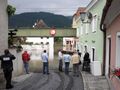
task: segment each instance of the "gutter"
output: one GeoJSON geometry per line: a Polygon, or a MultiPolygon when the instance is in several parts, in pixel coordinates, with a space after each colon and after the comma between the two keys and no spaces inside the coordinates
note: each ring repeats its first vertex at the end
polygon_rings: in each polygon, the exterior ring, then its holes
{"type": "Polygon", "coordinates": [[[111,4],[113,0],[107,0],[106,3],[105,7],[104,7],[102,16],[100,26],[101,31],[104,31],[105,30],[103,26],[104,24],[105,19],[110,6],[111,6],[111,4]]]}
{"type": "Polygon", "coordinates": [[[104,48],[103,53],[103,73],[102,71],[103,75],[105,75],[105,71],[106,59],[106,26],[104,22],[108,11],[110,6],[111,6],[111,4],[113,0],[107,0],[106,3],[105,7],[104,7],[102,16],[100,26],[101,31],[103,31],[104,36],[103,40],[104,38],[103,43],[103,50],[104,48]]]}
{"type": "Polygon", "coordinates": [[[85,11],[87,12],[88,10],[92,8],[95,4],[96,3],[100,0],[91,0],[91,1],[87,6],[85,11]]]}

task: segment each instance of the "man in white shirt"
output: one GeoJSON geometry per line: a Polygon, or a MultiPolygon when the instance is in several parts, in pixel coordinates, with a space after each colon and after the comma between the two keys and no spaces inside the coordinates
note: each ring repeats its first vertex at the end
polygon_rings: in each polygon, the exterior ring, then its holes
{"type": "Polygon", "coordinates": [[[69,74],[69,66],[71,58],[71,57],[66,51],[64,55],[63,54],[63,59],[65,63],[65,74],[69,74]]]}
{"type": "Polygon", "coordinates": [[[49,74],[49,68],[48,57],[48,53],[47,55],[46,51],[45,49],[42,55],[43,67],[43,74],[49,74]]]}

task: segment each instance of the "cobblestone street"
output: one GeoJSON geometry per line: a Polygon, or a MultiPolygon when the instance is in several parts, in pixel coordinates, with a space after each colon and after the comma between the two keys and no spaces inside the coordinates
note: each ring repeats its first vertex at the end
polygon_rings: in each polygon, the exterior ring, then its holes
{"type": "Polygon", "coordinates": [[[71,71],[69,75],[65,75],[62,71],[62,73],[57,71],[58,70],[50,70],[50,74],[49,75],[45,75],[41,73],[33,73],[29,74],[28,78],[27,78],[24,80],[22,80],[24,76],[22,77],[23,76],[18,77],[13,80],[14,88],[10,90],[84,90],[83,81],[81,75],[78,77],[73,77],[72,72],[71,71]]]}
{"type": "MultiPolygon", "coordinates": [[[[49,65],[50,74],[48,75],[44,75],[42,72],[42,68],[38,69],[34,71],[34,70],[29,74],[24,74],[17,77],[13,77],[12,82],[12,83],[14,86],[14,88],[9,90],[111,90],[107,80],[105,76],[94,76],[90,73],[84,72],[86,71],[81,71],[82,64],[80,67],[80,71],[82,72],[79,73],[79,77],[74,77],[73,74],[72,66],[70,63],[70,66],[69,75],[67,75],[63,72],[59,72],[58,69],[58,63],[57,56],[55,56],[55,58],[54,62],[50,62],[49,65]]],[[[5,87],[4,85],[2,89],[0,89],[1,90],[7,90],[3,88],[5,88],[5,87]]],[[[64,64],[63,67],[64,69],[64,64]]]]}

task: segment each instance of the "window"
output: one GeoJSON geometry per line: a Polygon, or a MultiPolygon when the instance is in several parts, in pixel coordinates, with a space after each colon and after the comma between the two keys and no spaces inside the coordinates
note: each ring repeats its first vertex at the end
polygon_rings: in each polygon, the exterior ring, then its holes
{"type": "Polygon", "coordinates": [[[84,46],[84,50],[86,51],[83,52],[87,52],[87,46],[84,46]]]}
{"type": "Polygon", "coordinates": [[[89,24],[86,24],[85,28],[86,27],[85,29],[85,33],[88,34],[89,26],[89,24]]]}
{"type": "Polygon", "coordinates": [[[82,25],[80,29],[81,32],[80,32],[82,36],[83,32],[83,27],[82,25]]]}
{"type": "Polygon", "coordinates": [[[92,61],[95,61],[95,48],[92,48],[92,61]]]}
{"type": "Polygon", "coordinates": [[[78,29],[77,27],[77,37],[79,37],[80,33],[79,34],[80,31],[79,27],[78,29]]]}
{"type": "Polygon", "coordinates": [[[92,32],[96,32],[97,30],[97,15],[95,15],[93,16],[92,25],[92,32]]]}

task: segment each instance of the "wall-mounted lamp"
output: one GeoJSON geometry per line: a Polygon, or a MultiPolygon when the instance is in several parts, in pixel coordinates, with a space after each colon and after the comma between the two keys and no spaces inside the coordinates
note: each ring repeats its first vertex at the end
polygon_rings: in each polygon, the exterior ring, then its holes
{"type": "Polygon", "coordinates": [[[92,17],[92,13],[88,12],[81,12],[80,14],[80,18],[83,24],[84,23],[91,23],[92,17]],[[88,20],[86,21],[85,22],[85,18],[87,15],[88,20]]]}
{"type": "Polygon", "coordinates": [[[92,43],[95,43],[95,40],[92,40],[92,43]]]}

